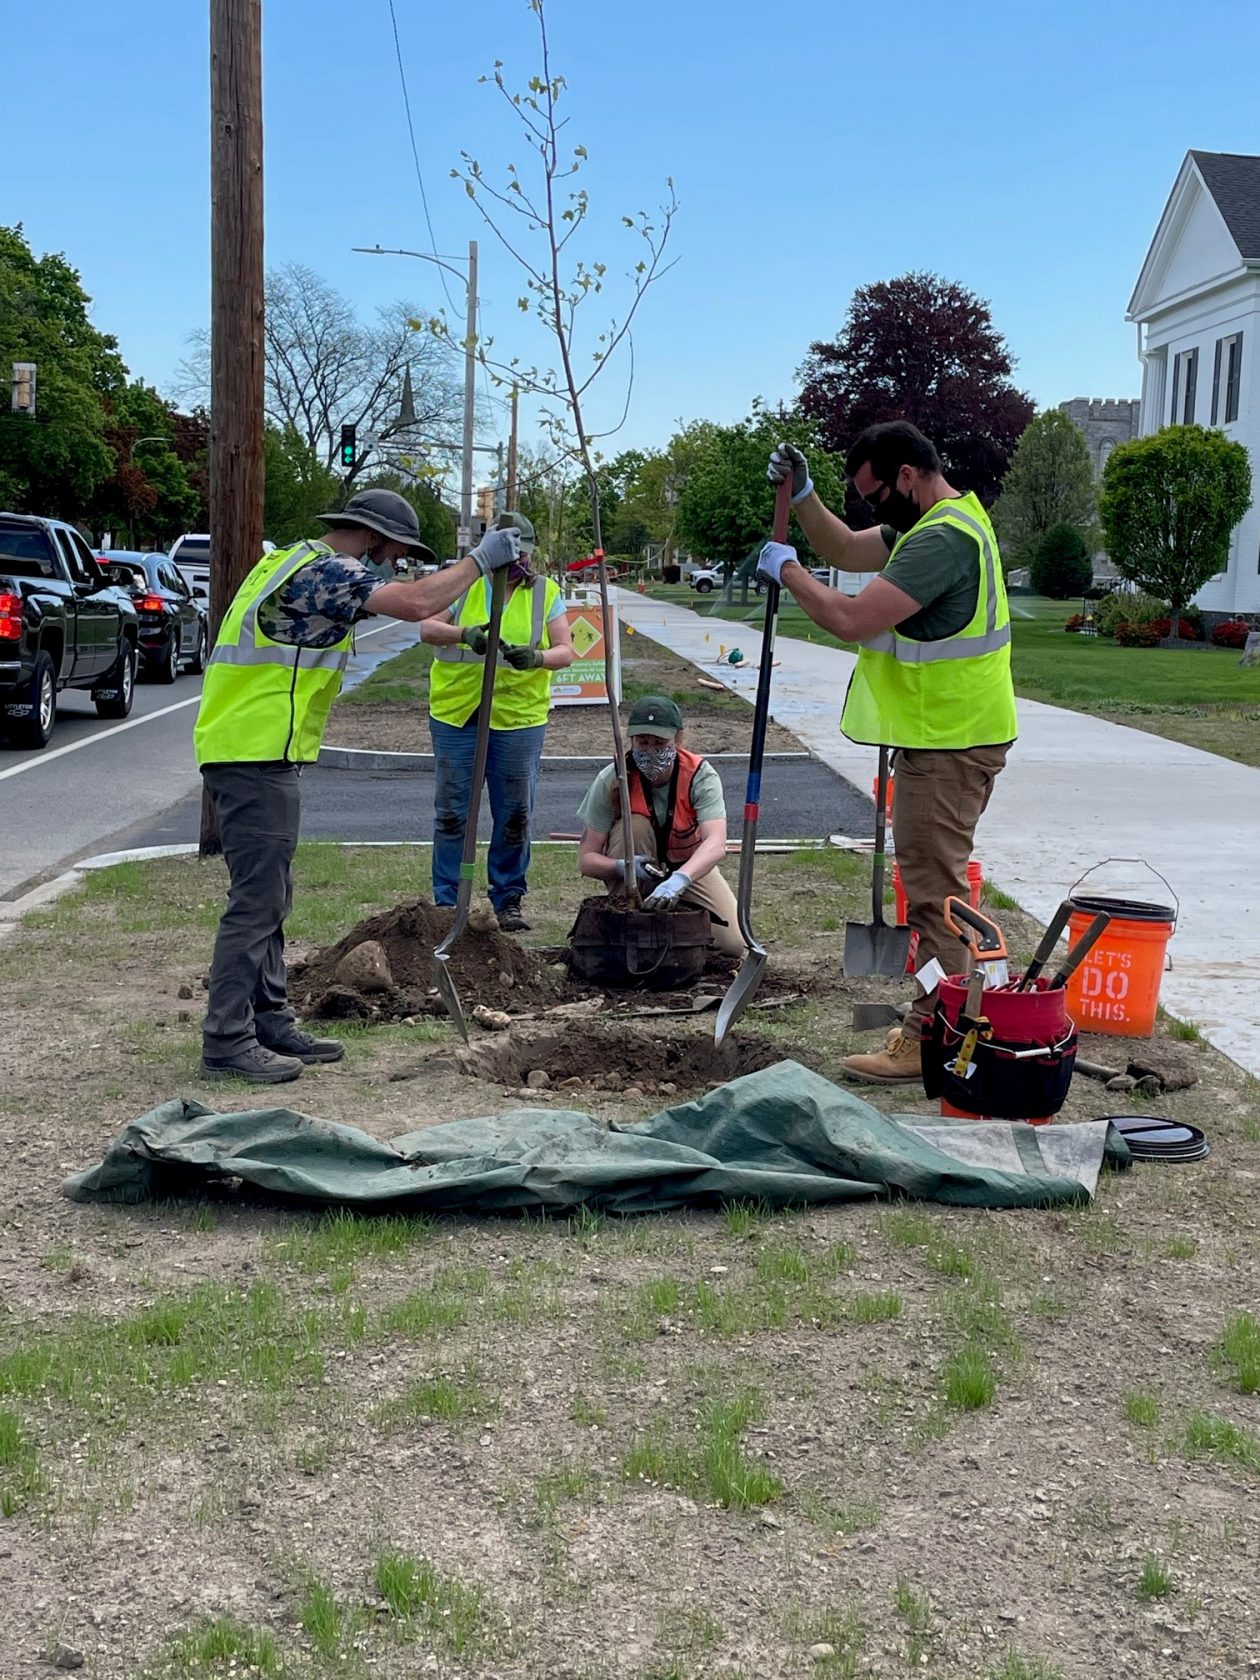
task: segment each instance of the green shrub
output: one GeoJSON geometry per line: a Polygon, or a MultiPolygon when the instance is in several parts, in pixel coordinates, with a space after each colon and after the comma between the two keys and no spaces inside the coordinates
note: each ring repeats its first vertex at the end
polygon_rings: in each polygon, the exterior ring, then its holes
{"type": "Polygon", "coordinates": [[[1168,615],[1168,605],[1152,596],[1140,593],[1112,593],[1105,596],[1098,602],[1093,614],[1099,635],[1109,637],[1115,636],[1117,626],[1122,620],[1134,625],[1145,624],[1168,615]]]}
{"type": "Polygon", "coordinates": [[[1052,599],[1065,599],[1081,595],[1092,585],[1093,565],[1087,544],[1078,528],[1064,521],[1050,527],[1039,542],[1030,564],[1030,581],[1035,591],[1052,599]]]}

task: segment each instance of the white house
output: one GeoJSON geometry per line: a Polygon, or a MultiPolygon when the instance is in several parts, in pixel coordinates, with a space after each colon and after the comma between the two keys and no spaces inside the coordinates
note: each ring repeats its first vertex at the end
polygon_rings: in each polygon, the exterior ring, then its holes
{"type": "Polygon", "coordinates": [[[1145,436],[1172,422],[1219,427],[1249,448],[1254,501],[1233,535],[1227,569],[1209,581],[1196,599],[1205,611],[1260,613],[1260,157],[1193,151],[1187,154],[1146,257],[1126,317],[1138,325],[1143,377],[1139,431],[1145,436]]]}

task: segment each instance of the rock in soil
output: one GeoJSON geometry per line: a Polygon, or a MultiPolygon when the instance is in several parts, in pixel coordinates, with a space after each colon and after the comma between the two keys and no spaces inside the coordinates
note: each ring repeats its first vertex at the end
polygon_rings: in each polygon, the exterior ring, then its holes
{"type": "Polygon", "coordinates": [[[50,1660],[54,1666],[64,1670],[76,1670],[84,1667],[85,1659],[83,1653],[72,1647],[59,1643],[55,1647],[50,1660]]]}
{"type": "Polygon", "coordinates": [[[1138,1079],[1153,1075],[1160,1081],[1164,1090],[1172,1091],[1190,1088],[1198,1082],[1198,1075],[1194,1068],[1191,1053],[1178,1045],[1165,1041],[1155,1040],[1145,1045],[1129,1062],[1127,1072],[1138,1079]]]}
{"type": "Polygon", "coordinates": [[[391,992],[395,989],[393,974],[383,946],[376,939],[365,939],[346,952],[337,963],[333,976],[335,983],[346,990],[368,995],[391,992]]]}
{"type": "MultiPolygon", "coordinates": [[[[449,930],[455,911],[418,896],[363,920],[333,947],[313,953],[291,976],[290,992],[302,1013],[310,1017],[400,1020],[406,1016],[444,1014],[444,1006],[437,992],[432,952],[449,930]],[[352,963],[352,984],[341,970],[344,960],[368,944],[379,949],[389,981],[387,989],[364,990],[352,963]]],[[[508,976],[512,1005],[519,1010],[549,1006],[564,997],[564,983],[549,972],[541,958],[501,932],[491,916],[475,925],[471,916],[466,932],[450,954],[448,971],[468,1011],[480,1003],[497,1009],[505,1001],[503,975],[508,976]]],[[[375,986],[380,968],[359,958],[369,987],[375,986]]]]}

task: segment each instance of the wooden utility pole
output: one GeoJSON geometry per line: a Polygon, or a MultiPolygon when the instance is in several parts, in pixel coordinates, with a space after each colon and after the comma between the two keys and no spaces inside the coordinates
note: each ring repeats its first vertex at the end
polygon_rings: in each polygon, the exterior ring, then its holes
{"type": "MultiPolygon", "coordinates": [[[[262,73],[261,60],[262,0],[210,0],[211,162],[211,380],[209,464],[210,581],[210,632],[212,642],[237,588],[261,556],[264,533],[264,272],[262,73]]],[[[208,799],[203,805],[201,856],[214,855],[222,849],[208,799]]]]}
{"type": "Polygon", "coordinates": [[[519,390],[513,386],[511,397],[511,414],[506,473],[505,505],[509,511],[519,512],[518,493],[518,424],[519,390]]]}

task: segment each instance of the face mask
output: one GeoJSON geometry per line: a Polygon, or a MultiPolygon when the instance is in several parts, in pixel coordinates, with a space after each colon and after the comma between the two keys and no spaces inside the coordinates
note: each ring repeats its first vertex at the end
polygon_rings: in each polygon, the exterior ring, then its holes
{"type": "Polygon", "coordinates": [[[533,580],[533,572],[524,560],[510,563],[507,570],[508,582],[518,584],[533,580]]]}
{"type": "Polygon", "coordinates": [[[379,558],[379,550],[368,550],[360,557],[361,563],[369,569],[379,578],[383,580],[391,580],[394,575],[394,568],[392,562],[379,558]]]}
{"type": "Polygon", "coordinates": [[[889,525],[900,534],[908,533],[922,516],[917,502],[894,486],[886,498],[874,506],[876,517],[881,522],[889,525]]]}
{"type": "Polygon", "coordinates": [[[663,744],[660,748],[647,750],[636,748],[632,754],[635,764],[649,781],[658,784],[666,780],[672,773],[677,755],[677,747],[673,744],[663,744]]]}

